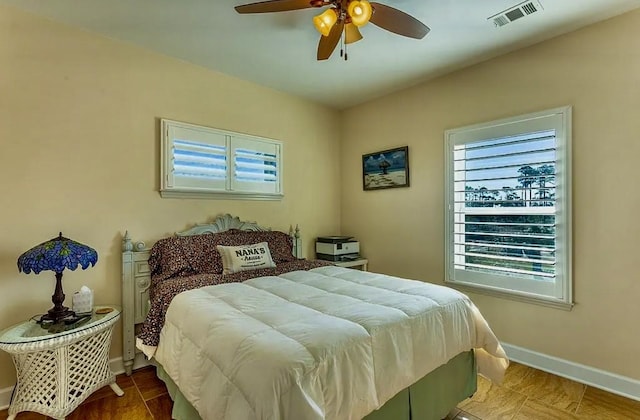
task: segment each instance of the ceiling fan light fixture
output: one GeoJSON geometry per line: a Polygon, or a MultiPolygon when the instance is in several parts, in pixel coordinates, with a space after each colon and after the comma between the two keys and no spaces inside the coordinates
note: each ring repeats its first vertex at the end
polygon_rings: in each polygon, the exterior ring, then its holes
{"type": "Polygon", "coordinates": [[[347,8],[347,12],[350,17],[353,24],[359,27],[363,26],[368,23],[371,17],[373,12],[371,4],[366,0],[353,0],[348,4],[347,8]]]}
{"type": "Polygon", "coordinates": [[[349,23],[345,25],[345,43],[347,44],[351,44],[363,39],[362,35],[359,31],[357,25],[356,27],[353,23],[349,23]]]}
{"type": "Polygon", "coordinates": [[[324,36],[328,36],[332,28],[337,21],[338,17],[335,9],[331,8],[321,14],[314,17],[313,22],[316,29],[324,36]]]}
{"type": "Polygon", "coordinates": [[[316,58],[320,61],[328,60],[338,45],[341,45],[341,56],[347,59],[346,46],[364,39],[359,29],[370,21],[378,27],[398,35],[410,38],[423,39],[431,29],[414,17],[402,11],[375,1],[371,3],[367,0],[263,0],[259,2],[236,6],[235,10],[240,14],[283,12],[313,8],[328,8],[312,18],[312,22],[321,35],[318,45],[316,58]]]}

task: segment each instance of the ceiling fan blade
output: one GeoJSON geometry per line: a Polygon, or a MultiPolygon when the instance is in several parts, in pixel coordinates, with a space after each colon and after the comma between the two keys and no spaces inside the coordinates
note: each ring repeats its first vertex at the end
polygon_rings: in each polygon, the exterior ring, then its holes
{"type": "Polygon", "coordinates": [[[344,27],[344,23],[341,19],[333,26],[328,36],[322,36],[319,43],[317,53],[317,60],[325,60],[329,58],[335,49],[341,37],[344,27]]]}
{"type": "Polygon", "coordinates": [[[379,3],[371,2],[374,11],[370,21],[381,28],[400,35],[417,39],[422,39],[431,29],[415,18],[399,10],[379,3]]]}
{"type": "Polygon", "coordinates": [[[238,13],[244,14],[249,13],[262,13],[277,12],[304,9],[313,7],[310,0],[269,0],[271,1],[266,1],[242,5],[236,6],[235,9],[238,13]]]}
{"type": "Polygon", "coordinates": [[[348,44],[354,43],[362,39],[363,39],[363,37],[358,28],[355,24],[351,23],[350,23],[346,25],[345,26],[345,43],[348,44]]]}

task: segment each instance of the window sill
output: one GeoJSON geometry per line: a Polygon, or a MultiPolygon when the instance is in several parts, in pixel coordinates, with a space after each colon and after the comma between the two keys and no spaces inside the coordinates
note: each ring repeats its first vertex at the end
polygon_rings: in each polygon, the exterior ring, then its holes
{"type": "Polygon", "coordinates": [[[198,191],[186,191],[164,190],[160,190],[160,194],[162,198],[203,199],[214,199],[218,200],[222,199],[233,200],[272,200],[270,201],[283,200],[284,194],[245,193],[233,192],[220,192],[198,191]]]}
{"type": "Polygon", "coordinates": [[[567,311],[571,311],[575,303],[570,303],[556,299],[529,294],[513,292],[509,292],[479,285],[473,285],[465,283],[454,282],[445,280],[445,285],[463,292],[470,292],[482,294],[499,298],[507,299],[525,303],[534,304],[567,311]]]}

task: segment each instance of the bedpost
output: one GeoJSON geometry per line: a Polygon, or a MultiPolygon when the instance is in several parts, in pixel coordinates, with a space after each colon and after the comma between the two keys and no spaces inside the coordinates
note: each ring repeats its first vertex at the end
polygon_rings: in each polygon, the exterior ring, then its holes
{"type": "Polygon", "coordinates": [[[295,226],[295,231],[291,225],[290,228],[289,234],[292,238],[293,242],[293,255],[297,258],[304,258],[302,247],[302,241],[300,235],[300,230],[298,225],[295,226]]]}
{"type": "Polygon", "coordinates": [[[131,376],[135,355],[135,342],[134,319],[134,280],[133,245],[127,230],[122,241],[122,270],[122,320],[123,342],[123,353],[122,357],[126,376],[131,376]]]}

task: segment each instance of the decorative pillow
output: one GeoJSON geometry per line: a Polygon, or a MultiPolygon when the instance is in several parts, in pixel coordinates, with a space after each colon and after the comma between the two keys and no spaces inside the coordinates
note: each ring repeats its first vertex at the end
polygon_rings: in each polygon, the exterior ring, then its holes
{"type": "Polygon", "coordinates": [[[293,243],[291,236],[286,233],[279,231],[244,231],[232,229],[227,231],[215,234],[217,245],[234,246],[259,243],[260,242],[267,242],[273,261],[277,264],[296,260],[292,253],[293,243]]]}
{"type": "MultiPolygon", "coordinates": [[[[220,244],[218,238],[218,234],[203,234],[191,236],[183,237],[181,242],[184,254],[194,272],[198,274],[220,274],[223,270],[221,259],[216,249],[216,245],[220,244]]],[[[237,244],[228,244],[231,245],[239,245],[237,244]]],[[[254,241],[253,243],[260,241],[254,241]]]]}
{"type": "Polygon", "coordinates": [[[267,242],[272,261],[276,264],[297,260],[292,253],[292,239],[287,233],[276,231],[244,231],[234,229],[214,234],[205,234],[183,237],[171,237],[160,240],[154,245],[149,260],[154,280],[164,280],[172,277],[196,274],[223,274],[223,264],[222,259],[217,250],[217,245],[228,246],[237,246],[267,242]]]}
{"type": "Polygon", "coordinates": [[[189,260],[183,251],[182,238],[176,237],[169,237],[157,241],[152,247],[148,261],[151,271],[152,277],[154,281],[161,281],[175,276],[188,275],[193,273],[189,260]]]}
{"type": "Polygon", "coordinates": [[[264,268],[275,267],[267,242],[261,242],[252,245],[232,246],[225,246],[219,245],[216,247],[222,259],[223,269],[223,274],[229,274],[237,272],[264,268]]]}

